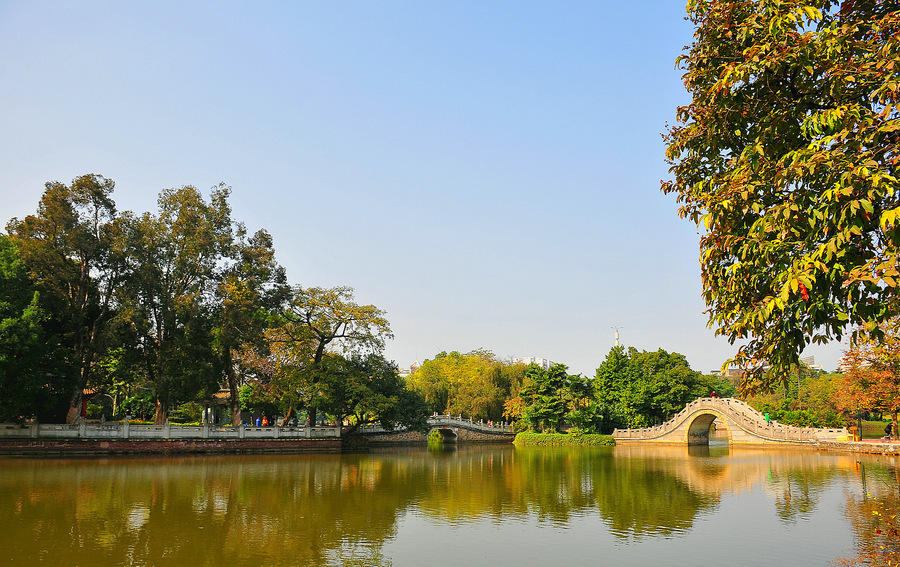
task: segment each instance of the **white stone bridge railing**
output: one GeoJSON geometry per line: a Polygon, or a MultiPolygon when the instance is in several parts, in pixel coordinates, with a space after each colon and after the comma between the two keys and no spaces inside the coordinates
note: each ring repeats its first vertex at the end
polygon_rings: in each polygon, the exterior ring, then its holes
{"type": "Polygon", "coordinates": [[[636,429],[616,429],[612,435],[617,439],[632,439],[649,440],[660,439],[682,427],[690,416],[704,410],[714,410],[724,418],[726,427],[737,427],[749,434],[762,440],[773,442],[814,443],[826,439],[834,439],[848,435],[846,428],[805,428],[786,425],[773,421],[766,421],[765,416],[743,401],[735,398],[698,398],[690,403],[668,421],[658,426],[636,429]]]}
{"type": "Polygon", "coordinates": [[[0,424],[0,439],[20,439],[24,438],[41,439],[89,439],[134,440],[152,439],[165,440],[198,439],[303,439],[339,438],[341,434],[340,427],[334,426],[300,427],[286,427],[272,426],[258,427],[241,425],[237,426],[221,426],[209,425],[195,426],[168,424],[164,425],[139,425],[126,422],[122,423],[88,424],[40,424],[36,423],[24,425],[10,424],[0,424]]]}
{"type": "MultiPolygon", "coordinates": [[[[460,416],[440,415],[435,414],[427,418],[427,423],[432,427],[456,427],[486,433],[507,434],[511,435],[515,433],[513,425],[505,422],[501,423],[486,422],[482,420],[477,421],[460,416]]],[[[359,433],[385,433],[390,431],[377,424],[363,425],[356,431],[359,433]]],[[[402,431],[406,429],[405,427],[397,427],[392,431],[402,431]]]]}

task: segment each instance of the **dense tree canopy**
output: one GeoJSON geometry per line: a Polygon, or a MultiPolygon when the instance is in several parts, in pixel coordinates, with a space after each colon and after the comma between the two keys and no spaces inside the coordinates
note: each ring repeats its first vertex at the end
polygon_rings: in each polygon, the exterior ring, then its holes
{"type": "Polygon", "coordinates": [[[594,387],[603,419],[603,429],[608,432],[617,427],[645,427],[661,423],[669,419],[689,402],[699,397],[707,396],[714,392],[723,397],[729,396],[733,389],[727,380],[701,374],[692,370],[683,355],[676,353],[669,353],[662,349],[650,352],[620,346],[612,348],[596,372],[594,387]]]}
{"type": "MultiPolygon", "coordinates": [[[[389,323],[380,309],[373,305],[359,305],[353,296],[353,288],[346,286],[330,288],[296,286],[293,290],[286,309],[281,316],[283,323],[277,330],[277,340],[287,342],[284,348],[298,371],[295,375],[315,385],[320,381],[323,371],[322,362],[329,348],[338,348],[346,353],[367,353],[380,352],[384,346],[384,341],[393,337],[389,323]]],[[[317,397],[308,399],[308,409],[311,421],[316,423],[317,397]]]]}
{"type": "Polygon", "coordinates": [[[139,335],[147,376],[157,397],[156,423],[164,423],[167,411],[178,399],[190,399],[198,394],[215,392],[223,369],[213,350],[214,322],[212,318],[218,268],[232,242],[231,210],[227,200],[230,190],[223,186],[215,188],[208,203],[196,188],[186,187],[165,190],[160,194],[158,215],[147,213],[132,223],[129,253],[137,264],[131,282],[133,292],[129,298],[128,312],[139,335]]]}
{"type": "Polygon", "coordinates": [[[70,423],[79,417],[82,406],[82,391],[89,383],[91,374],[104,347],[106,326],[112,317],[116,296],[126,281],[129,267],[126,260],[123,222],[111,197],[115,182],[98,175],[90,174],[76,178],[69,186],[59,182],[47,183],[36,213],[21,219],[11,219],[7,226],[8,234],[15,240],[33,279],[45,295],[45,303],[52,311],[70,351],[70,360],[78,372],[71,382],[70,405],[67,418],[70,423]]]}
{"type": "Polygon", "coordinates": [[[456,351],[438,353],[433,359],[427,360],[406,379],[409,387],[422,395],[432,411],[442,414],[464,415],[476,419],[499,421],[503,415],[505,400],[517,395],[523,380],[525,365],[506,363],[500,360],[490,351],[479,349],[464,354],[456,351]]]}
{"type": "Polygon", "coordinates": [[[64,351],[49,312],[41,306],[39,290],[31,279],[14,240],[0,234],[0,395],[3,401],[0,405],[0,421],[18,420],[33,413],[43,416],[53,412],[60,403],[66,404],[71,393],[73,373],[66,371],[64,351]]]}
{"type": "Polygon", "coordinates": [[[593,399],[594,392],[592,382],[579,375],[570,375],[566,366],[562,364],[554,364],[546,370],[532,363],[525,370],[523,386],[519,394],[521,401],[521,417],[530,430],[545,432],[557,432],[565,423],[583,432],[596,432],[596,426],[598,421],[597,406],[593,399]]]}
{"type": "Polygon", "coordinates": [[[369,423],[377,423],[389,430],[398,425],[421,431],[427,431],[427,406],[419,394],[408,389],[399,375],[397,365],[377,354],[342,356],[335,354],[324,358],[321,371],[322,389],[321,408],[340,422],[347,422],[352,430],[369,423]]]}
{"type": "Polygon", "coordinates": [[[239,389],[244,382],[246,366],[240,363],[242,350],[267,350],[265,332],[269,328],[273,314],[285,303],[288,291],[284,269],[276,263],[272,237],[264,230],[260,230],[248,238],[244,227],[239,225],[235,240],[229,248],[228,261],[221,271],[216,289],[214,344],[221,361],[230,395],[229,404],[233,424],[240,423],[241,406],[239,402],[239,389]]]}
{"type": "Polygon", "coordinates": [[[784,373],[764,374],[766,364],[781,372],[795,366],[805,345],[839,339],[850,325],[878,335],[877,324],[900,312],[896,291],[900,275],[900,187],[898,180],[900,129],[900,12],[893,0],[689,0],[687,13],[696,27],[692,45],[679,61],[692,102],[677,111],[678,124],[667,133],[667,154],[673,179],[662,184],[663,192],[677,194],[680,214],[696,223],[701,230],[700,253],[704,297],[709,306],[710,324],[731,341],[749,340],[737,350],[733,364],[750,369],[744,388],[749,391],[765,388],[784,373]]]}
{"type": "Polygon", "coordinates": [[[92,417],[134,415],[165,422],[172,410],[181,419],[200,419],[202,405],[224,386],[229,393],[230,421],[240,422],[242,410],[261,411],[272,418],[306,408],[315,423],[317,406],[326,407],[326,421],[399,423],[416,428],[423,427],[426,408],[420,397],[406,388],[393,362],[381,358],[384,341],[392,336],[382,310],[355,302],[351,288],[288,287],[284,271],[275,260],[274,239],[263,229],[251,234],[232,217],[227,185],[213,187],[208,198],[193,186],[162,190],[155,213],[118,212],[112,199],[113,181],[98,175],[85,175],[68,184],[48,182],[36,214],[8,222],[8,236],[0,234],[0,420],[29,418],[80,420],[85,406],[92,417]]]}

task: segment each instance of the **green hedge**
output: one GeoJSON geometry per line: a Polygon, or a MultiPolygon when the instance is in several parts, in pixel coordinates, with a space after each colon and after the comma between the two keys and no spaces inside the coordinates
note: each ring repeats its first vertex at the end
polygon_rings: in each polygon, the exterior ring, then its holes
{"type": "Polygon", "coordinates": [[[592,434],[581,434],[577,435],[558,433],[548,433],[520,432],[515,437],[514,444],[518,445],[533,446],[610,446],[615,445],[614,438],[610,435],[592,434]]]}

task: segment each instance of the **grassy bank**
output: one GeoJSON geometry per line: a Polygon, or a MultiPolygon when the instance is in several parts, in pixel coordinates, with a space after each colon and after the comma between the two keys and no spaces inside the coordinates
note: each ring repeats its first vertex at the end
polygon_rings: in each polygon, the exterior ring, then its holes
{"type": "Polygon", "coordinates": [[[558,433],[548,433],[520,432],[515,437],[514,444],[525,446],[610,446],[615,445],[614,439],[611,435],[589,434],[583,434],[577,435],[558,433]]]}
{"type": "MultiPolygon", "coordinates": [[[[886,421],[870,421],[862,420],[862,438],[867,439],[879,439],[885,435],[884,429],[888,422],[886,421]]],[[[854,421],[847,426],[855,426],[856,422],[854,421]]]]}

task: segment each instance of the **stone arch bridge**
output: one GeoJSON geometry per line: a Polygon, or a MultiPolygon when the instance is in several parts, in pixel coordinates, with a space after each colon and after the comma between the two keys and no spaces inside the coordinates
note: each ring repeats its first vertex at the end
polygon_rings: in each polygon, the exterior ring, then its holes
{"type": "Polygon", "coordinates": [[[747,403],[734,398],[699,398],[690,403],[670,420],[658,426],[638,429],[616,429],[613,433],[616,442],[647,441],[678,444],[697,445],[708,445],[710,427],[714,420],[726,429],[730,444],[814,444],[824,440],[848,440],[849,434],[846,428],[834,429],[804,428],[784,425],[774,421],[767,421],[764,415],[754,409],[747,403]]]}
{"type": "MultiPolygon", "coordinates": [[[[511,442],[515,435],[514,429],[511,424],[476,421],[459,416],[441,415],[432,415],[426,419],[431,430],[438,430],[444,439],[445,443],[470,442],[511,442]]],[[[421,441],[426,442],[426,435],[401,428],[396,428],[390,432],[379,425],[369,425],[358,429],[357,433],[365,436],[370,442],[379,443],[400,443],[421,441]]]]}

